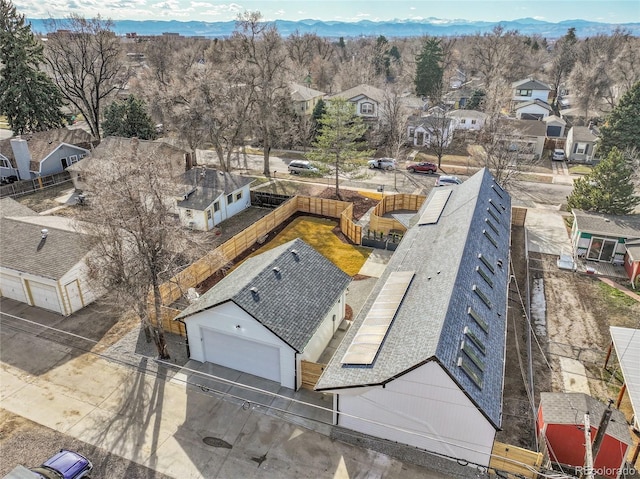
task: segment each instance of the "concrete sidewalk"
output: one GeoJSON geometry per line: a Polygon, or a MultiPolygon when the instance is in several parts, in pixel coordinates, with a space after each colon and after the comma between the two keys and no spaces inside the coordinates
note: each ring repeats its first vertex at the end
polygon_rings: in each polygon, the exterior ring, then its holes
{"type": "Polygon", "coordinates": [[[315,478],[390,477],[416,478],[444,476],[372,451],[341,443],[295,423],[295,411],[291,412],[291,421],[276,417],[274,411],[247,401],[230,400],[213,392],[206,387],[187,384],[176,374],[170,382],[160,366],[155,373],[149,372],[152,361],[141,357],[137,369],[116,364],[91,353],[86,353],[52,368],[37,377],[11,365],[4,357],[0,374],[0,398],[4,409],[170,476],[181,479],[194,478],[315,478]]]}

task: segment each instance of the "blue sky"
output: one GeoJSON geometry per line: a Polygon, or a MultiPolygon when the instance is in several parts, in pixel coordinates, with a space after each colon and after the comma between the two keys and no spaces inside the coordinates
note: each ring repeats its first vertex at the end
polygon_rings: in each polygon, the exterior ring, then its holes
{"type": "Polygon", "coordinates": [[[640,1],[636,0],[429,0],[242,0],[235,2],[209,0],[12,0],[17,9],[29,18],[63,18],[73,12],[86,17],[100,16],[116,20],[180,20],[223,21],[234,20],[238,13],[245,11],[260,11],[266,20],[284,19],[289,20],[312,19],[345,21],[407,19],[429,18],[498,21],[530,17],[552,22],[579,19],[609,23],[640,22],[640,1]]]}

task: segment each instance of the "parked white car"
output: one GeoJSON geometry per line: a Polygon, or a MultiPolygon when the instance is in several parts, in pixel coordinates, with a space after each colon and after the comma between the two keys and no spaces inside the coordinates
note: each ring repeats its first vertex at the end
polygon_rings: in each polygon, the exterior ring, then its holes
{"type": "Polygon", "coordinates": [[[397,168],[397,161],[392,158],[379,158],[373,159],[368,161],[369,168],[374,169],[374,168],[386,170],[393,170],[397,168]]]}
{"type": "Polygon", "coordinates": [[[552,154],[552,158],[550,158],[554,161],[564,161],[566,160],[566,156],[564,150],[560,149],[555,149],[552,154]]]}

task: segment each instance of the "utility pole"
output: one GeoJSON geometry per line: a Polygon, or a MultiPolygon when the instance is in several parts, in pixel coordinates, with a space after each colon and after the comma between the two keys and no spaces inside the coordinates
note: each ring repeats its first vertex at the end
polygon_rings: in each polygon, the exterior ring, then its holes
{"type": "Polygon", "coordinates": [[[612,412],[611,406],[614,400],[609,399],[609,403],[607,409],[603,412],[598,429],[592,447],[593,460],[595,464],[597,457],[598,453],[603,441],[605,433],[611,418],[612,412]]]}
{"type": "Polygon", "coordinates": [[[585,459],[584,470],[581,476],[585,479],[594,479],[592,446],[590,427],[590,419],[588,411],[584,417],[584,424],[585,446],[585,459]]]}

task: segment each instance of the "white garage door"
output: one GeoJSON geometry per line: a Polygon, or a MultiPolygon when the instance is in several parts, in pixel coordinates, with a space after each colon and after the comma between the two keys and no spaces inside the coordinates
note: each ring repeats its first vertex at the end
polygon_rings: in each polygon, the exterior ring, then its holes
{"type": "Polygon", "coordinates": [[[62,314],[63,312],[60,306],[56,289],[54,286],[49,285],[32,281],[28,281],[28,283],[34,305],[41,308],[57,312],[62,314]]]}
{"type": "Polygon", "coordinates": [[[254,342],[202,328],[204,355],[206,361],[248,373],[281,383],[280,364],[280,353],[278,348],[260,343],[254,342]]]}
{"type": "Polygon", "coordinates": [[[26,295],[20,278],[16,276],[8,275],[4,274],[0,276],[0,289],[2,296],[8,298],[13,299],[20,302],[27,303],[26,295]]]}

